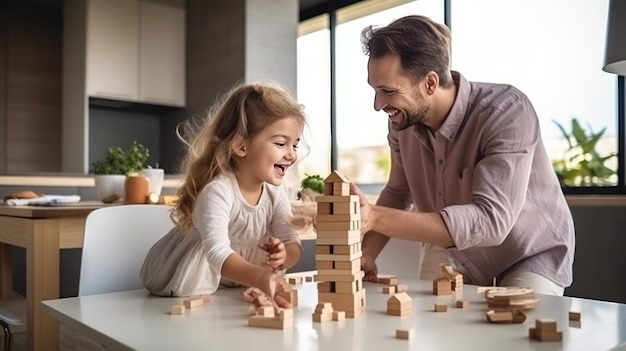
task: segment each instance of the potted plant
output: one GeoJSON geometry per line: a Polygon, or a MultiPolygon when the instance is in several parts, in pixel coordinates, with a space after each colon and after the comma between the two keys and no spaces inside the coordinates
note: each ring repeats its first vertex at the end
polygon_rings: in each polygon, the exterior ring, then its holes
{"type": "Polygon", "coordinates": [[[124,187],[127,176],[137,174],[146,167],[147,160],[149,156],[149,149],[135,140],[129,148],[125,150],[120,147],[110,147],[104,159],[92,163],[95,185],[95,189],[99,199],[106,203],[112,203],[124,198],[124,187]]]}
{"type": "Polygon", "coordinates": [[[616,175],[616,170],[611,168],[606,163],[617,155],[614,153],[606,155],[601,155],[597,148],[598,141],[603,137],[606,128],[594,133],[590,127],[588,131],[584,130],[576,118],[572,118],[571,125],[571,131],[567,132],[562,125],[554,121],[569,145],[562,158],[552,162],[553,167],[562,186],[566,187],[571,186],[604,186],[612,184],[611,178],[616,175]]]}
{"type": "Polygon", "coordinates": [[[324,179],[318,174],[310,175],[305,173],[305,178],[301,181],[301,185],[302,189],[299,193],[299,198],[303,201],[315,201],[316,196],[324,194],[324,179]]]}

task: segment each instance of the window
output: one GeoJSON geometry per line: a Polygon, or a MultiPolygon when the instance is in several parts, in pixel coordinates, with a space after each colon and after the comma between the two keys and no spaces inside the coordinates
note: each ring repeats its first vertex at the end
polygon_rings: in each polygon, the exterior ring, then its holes
{"type": "MultiPolygon", "coordinates": [[[[452,68],[461,72],[468,80],[506,83],[514,85],[528,95],[536,110],[540,120],[544,143],[551,159],[556,160],[572,157],[574,153],[566,152],[568,146],[555,121],[562,125],[567,132],[571,131],[572,118],[576,118],[587,132],[607,129],[595,148],[602,155],[617,154],[617,107],[616,76],[602,71],[608,0],[579,1],[559,0],[514,0],[509,1],[489,0],[451,1],[452,68]]],[[[613,157],[606,163],[612,170],[617,170],[617,157],[613,157]]],[[[616,185],[618,176],[614,174],[606,185],[616,185]]]]}
{"type": "MultiPolygon", "coordinates": [[[[315,28],[308,24],[309,30],[298,40],[298,90],[300,100],[309,105],[309,113],[319,118],[311,127],[311,133],[316,140],[305,170],[325,175],[332,168],[340,169],[352,180],[361,184],[381,184],[386,181],[388,166],[387,119],[384,113],[373,110],[373,90],[367,83],[367,57],[363,54],[360,42],[360,31],[369,24],[384,25],[397,18],[411,14],[423,14],[441,23],[447,18],[452,34],[452,69],[459,71],[470,81],[485,81],[512,84],[529,96],[539,116],[544,144],[551,159],[557,161],[573,157],[557,123],[570,133],[573,118],[577,120],[586,133],[605,131],[595,148],[601,157],[619,153],[624,133],[619,128],[622,116],[618,116],[618,104],[624,104],[618,97],[618,83],[622,89],[624,79],[602,71],[605,35],[609,0],[570,1],[566,0],[512,0],[508,1],[484,0],[465,1],[461,0],[366,0],[337,10],[329,9],[324,24],[315,28]],[[330,124],[337,126],[331,136],[330,124]],[[335,45],[332,49],[330,38],[334,38],[335,45]],[[310,39],[319,35],[317,42],[310,39]],[[334,71],[334,82],[329,76],[334,71]],[[329,149],[336,162],[328,155],[329,149]],[[332,90],[336,99],[331,100],[332,90]]],[[[614,174],[600,187],[573,186],[564,188],[568,193],[617,193],[626,191],[624,180],[614,174]]],[[[608,158],[605,165],[615,172],[626,155],[608,158]]],[[[308,27],[305,20],[300,29],[308,27]]]]}

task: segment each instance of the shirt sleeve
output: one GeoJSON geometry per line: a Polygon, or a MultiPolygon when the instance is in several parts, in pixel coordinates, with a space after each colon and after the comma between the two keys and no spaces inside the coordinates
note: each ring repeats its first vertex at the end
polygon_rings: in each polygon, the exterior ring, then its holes
{"type": "Polygon", "coordinates": [[[481,135],[477,136],[481,139],[480,145],[483,156],[476,164],[473,172],[472,199],[470,204],[456,205],[443,208],[440,213],[458,250],[474,247],[497,246],[504,241],[519,216],[523,206],[528,186],[535,149],[540,140],[539,122],[531,103],[521,92],[512,96],[493,110],[486,119],[481,135]]]}
{"type": "Polygon", "coordinates": [[[234,190],[223,182],[215,181],[210,183],[202,190],[198,196],[193,216],[193,224],[200,234],[201,241],[206,253],[210,268],[213,273],[220,276],[223,263],[229,255],[235,252],[231,247],[231,243],[229,237],[229,225],[230,213],[234,203],[234,190]]]}
{"type": "Polygon", "coordinates": [[[285,190],[281,187],[276,187],[272,193],[273,212],[270,224],[270,231],[271,235],[277,238],[286,244],[289,243],[296,243],[301,246],[299,235],[289,222],[292,214],[291,205],[285,190]]]}

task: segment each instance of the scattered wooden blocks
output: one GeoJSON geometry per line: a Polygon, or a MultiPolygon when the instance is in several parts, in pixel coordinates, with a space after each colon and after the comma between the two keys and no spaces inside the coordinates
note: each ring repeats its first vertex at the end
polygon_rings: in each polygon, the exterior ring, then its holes
{"type": "Polygon", "coordinates": [[[434,311],[437,312],[447,312],[447,304],[437,304],[437,302],[434,306],[434,311]]]}
{"type": "Polygon", "coordinates": [[[581,313],[579,312],[569,311],[568,316],[569,320],[572,321],[580,321],[581,319],[581,313]]]}
{"type": "Polygon", "coordinates": [[[331,303],[325,302],[327,303],[318,303],[314,312],[312,315],[312,320],[315,322],[321,323],[331,321],[333,318],[333,308],[331,303]]]}
{"type": "Polygon", "coordinates": [[[500,309],[516,310],[520,309],[521,310],[533,308],[537,306],[540,300],[536,298],[533,290],[528,288],[510,287],[505,288],[486,289],[485,295],[489,308],[500,309]]]}
{"type": "Polygon", "coordinates": [[[529,328],[529,338],[541,341],[562,341],[562,332],[557,330],[556,320],[546,319],[536,319],[536,323],[534,329],[533,327],[529,328]]]}
{"type": "Polygon", "coordinates": [[[451,295],[452,293],[452,289],[451,282],[446,278],[442,277],[434,280],[433,281],[433,294],[436,295],[451,295]]]}
{"type": "Polygon", "coordinates": [[[396,332],[396,338],[408,340],[413,338],[415,334],[415,329],[413,328],[409,328],[411,329],[397,329],[396,332]]]}
{"type": "Polygon", "coordinates": [[[171,314],[174,315],[183,315],[185,311],[185,306],[183,305],[172,305],[171,308],[171,314]]]}
{"type": "MultiPolygon", "coordinates": [[[[293,309],[286,309],[279,311],[277,316],[273,312],[273,306],[271,316],[256,315],[249,317],[248,322],[249,327],[256,327],[276,329],[285,329],[289,327],[293,326],[293,309]]],[[[259,309],[266,309],[263,307],[259,309]]],[[[264,313],[270,313],[265,311],[264,313]]]]}
{"type": "Polygon", "coordinates": [[[377,277],[377,283],[388,285],[397,285],[398,281],[398,280],[397,276],[388,274],[378,274],[377,277]]]}
{"type": "Polygon", "coordinates": [[[457,300],[455,304],[457,308],[465,309],[466,308],[469,306],[469,301],[467,300],[461,299],[463,300],[457,300]]]}

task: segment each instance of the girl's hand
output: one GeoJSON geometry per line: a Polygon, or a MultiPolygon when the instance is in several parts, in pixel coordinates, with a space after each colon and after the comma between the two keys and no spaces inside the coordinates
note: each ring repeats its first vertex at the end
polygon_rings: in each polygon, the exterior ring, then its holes
{"type": "Polygon", "coordinates": [[[261,265],[271,271],[276,271],[282,269],[285,262],[287,256],[285,246],[283,242],[276,238],[270,236],[266,242],[259,243],[259,248],[267,253],[267,260],[261,265]]]}
{"type": "Polygon", "coordinates": [[[289,308],[293,307],[292,305],[279,295],[276,295],[277,290],[279,292],[283,291],[282,278],[271,272],[266,272],[266,273],[258,277],[256,287],[264,293],[274,306],[277,310],[281,308],[289,308]]]}

